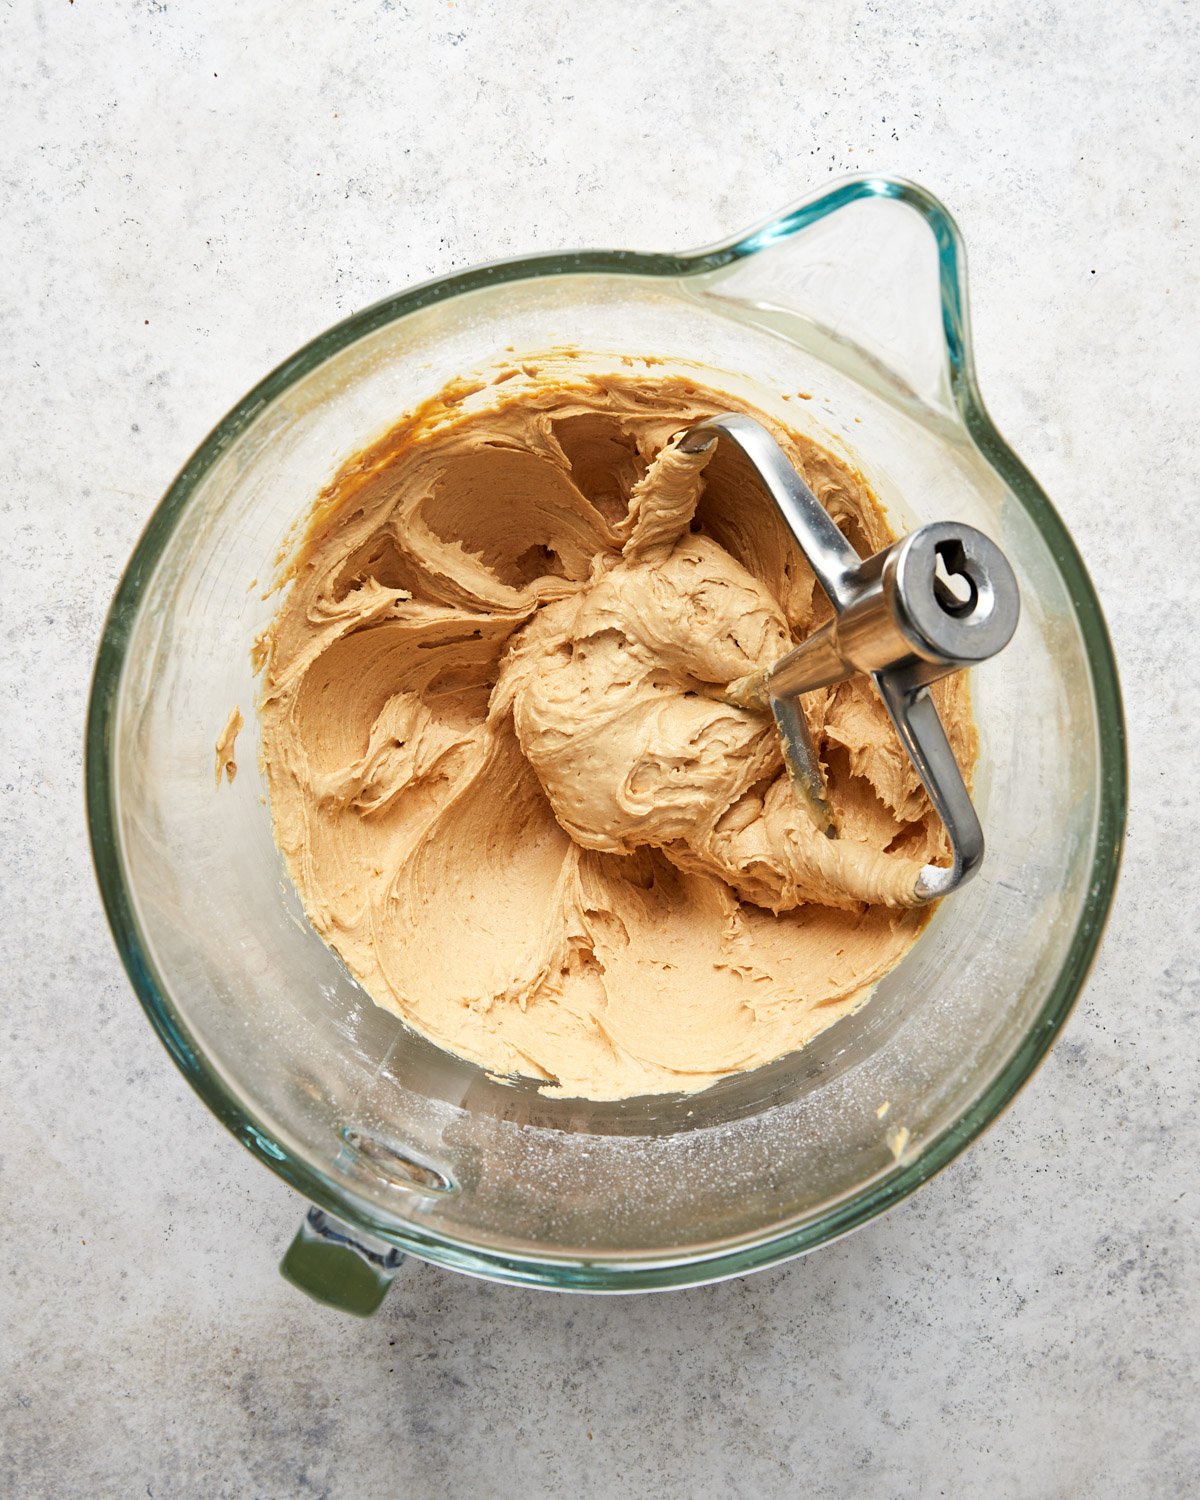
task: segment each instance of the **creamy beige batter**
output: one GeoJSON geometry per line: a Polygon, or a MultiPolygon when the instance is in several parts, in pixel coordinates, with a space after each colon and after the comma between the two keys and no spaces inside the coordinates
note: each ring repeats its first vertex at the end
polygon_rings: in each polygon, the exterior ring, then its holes
{"type": "Polygon", "coordinates": [[[238,768],[236,758],[236,740],[245,723],[239,707],[235,706],[230,715],[215,744],[215,778],[217,786],[221,785],[223,778],[232,784],[236,777],[238,768]]]}
{"type": "MultiPolygon", "coordinates": [[[[772,718],[721,701],[726,684],[775,659],[827,617],[828,607],[781,519],[731,444],[688,457],[670,442],[682,427],[721,410],[746,410],[770,427],[826,508],[864,555],[892,539],[864,480],[835,456],[735,397],[701,385],[698,370],[652,363],[616,376],[562,359],[498,372],[492,383],[451,387],[346,466],[323,495],[285,572],[286,596],[261,646],[263,754],[275,832],[311,921],[374,998],[436,1042],[496,1073],[536,1077],[557,1093],[600,1099],[698,1087],[789,1053],[856,1006],[917,938],[923,916],[904,907],[920,865],[944,855],[942,830],[868,683],[858,679],[808,696],[803,703],[826,770],[840,838],[826,840],[800,807],[784,769],[772,718]]],[[[964,683],[952,677],[935,689],[959,761],[969,772],[976,746],[964,683]]]]}

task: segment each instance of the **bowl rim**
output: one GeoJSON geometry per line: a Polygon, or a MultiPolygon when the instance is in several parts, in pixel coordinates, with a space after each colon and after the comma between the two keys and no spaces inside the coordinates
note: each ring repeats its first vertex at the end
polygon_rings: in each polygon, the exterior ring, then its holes
{"type": "Polygon", "coordinates": [[[941,202],[914,182],[866,173],[841,180],[726,240],[691,252],[660,254],[605,249],[543,254],[491,262],[427,281],[390,296],[328,328],[284,361],[234,405],[188,459],[151,515],[122,576],[105,622],[93,673],[85,734],[85,793],[92,854],[105,912],[126,973],[154,1029],[181,1071],[211,1111],[260,1161],[321,1208],[426,1260],[487,1279],[563,1290],[640,1291],[702,1284],[773,1265],[839,1238],[896,1205],[951,1162],[1001,1114],[1044,1059],[1071,1011],[1095,958],[1117,884],[1127,811],[1126,735],[1115,658],[1099,602],[1080,555],[1048,497],[999,432],[984,406],[975,377],[966,292],[965,252],[958,226],[941,202]],[[687,278],[724,267],[788,238],[856,201],[888,198],[905,203],[922,217],[936,240],[943,333],[952,397],[964,426],[980,452],[1030,515],[1062,576],[1082,635],[1096,708],[1100,776],[1095,851],[1083,908],[1069,950],[1034,1023],[989,1087],[961,1116],[913,1155],[825,1212],[690,1252],[634,1252],[588,1257],[570,1253],[508,1254],[380,1217],[369,1202],[355,1198],[291,1151],[228,1090],[179,1017],[143,940],[122,857],[112,759],[121,674],[142,594],[182,514],[206,473],[272,401],[334,354],[390,323],[439,302],[497,284],[561,275],[602,273],[687,278]]]}

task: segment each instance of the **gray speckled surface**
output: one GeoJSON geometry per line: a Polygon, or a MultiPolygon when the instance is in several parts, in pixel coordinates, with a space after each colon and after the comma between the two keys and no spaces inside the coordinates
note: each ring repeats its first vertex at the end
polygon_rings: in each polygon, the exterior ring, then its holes
{"type": "Polygon", "coordinates": [[[336,1495],[1142,1496],[1194,1494],[1198,1480],[1197,1017],[1199,614],[1189,579],[1200,554],[1195,176],[1197,10],[1189,4],[995,7],[916,0],[909,6],[780,6],[745,25],[734,4],[604,5],[247,0],[26,0],[0,9],[3,114],[0,316],[5,368],[0,678],[3,682],[0,1141],[7,1221],[0,1248],[0,1489],[15,1496],[336,1495]],[[844,171],[868,167],[915,176],[947,200],[968,239],[981,380],[994,413],[1074,528],[1105,602],[1123,668],[1132,733],[1133,808],[1124,880],[1103,953],[1063,1042],[1009,1114],[971,1153],[892,1215],[812,1259],[740,1282],[658,1298],[589,1301],[504,1290],[412,1264],[376,1320],[363,1325],[309,1304],[274,1273],[301,1205],[225,1135],[170,1065],[130,994],[101,917],[83,834],[80,739],[88,671],[112,586],[159,493],[216,418],[268,367],[332,320],[402,284],[486,257],[582,244],[667,248],[715,239],[844,171]]]}

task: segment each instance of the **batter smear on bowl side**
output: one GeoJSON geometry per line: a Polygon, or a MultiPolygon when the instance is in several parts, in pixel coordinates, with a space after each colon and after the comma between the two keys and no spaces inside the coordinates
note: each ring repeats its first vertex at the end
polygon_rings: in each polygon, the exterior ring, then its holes
{"type": "MultiPolygon", "coordinates": [[[[491,385],[450,387],[345,466],[321,497],[283,574],[284,598],[261,645],[263,758],[276,837],[311,922],[377,1002],[444,1047],[497,1073],[531,1076],[561,1095],[606,1099],[700,1087],[794,1051],[859,1003],[915,942],[925,916],[906,907],[920,866],[945,856],[944,833],[867,679],[857,677],[803,699],[841,836],[827,840],[796,801],[771,715],[722,702],[727,684],[775,660],[825,620],[829,608],[779,514],[736,452],[681,453],[672,440],[683,428],[720,411],[743,410],[768,426],[850,541],[867,556],[894,539],[864,480],[839,458],[679,364],[612,375],[561,359],[507,373],[491,385]]],[[[969,774],[977,746],[963,675],[942,680],[933,691],[961,768],[969,774]]]]}

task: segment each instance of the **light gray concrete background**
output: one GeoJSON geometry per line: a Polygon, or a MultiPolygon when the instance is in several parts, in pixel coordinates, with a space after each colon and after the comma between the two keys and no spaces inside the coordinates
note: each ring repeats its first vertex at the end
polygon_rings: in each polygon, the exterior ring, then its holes
{"type": "Polygon", "coordinates": [[[1200,520],[1196,91],[1200,17],[1194,4],[773,4],[367,0],[5,0],[0,6],[1,752],[0,1135],[5,1212],[0,1238],[0,1490],[11,1496],[1029,1496],[1183,1496],[1200,1488],[1198,1414],[1197,761],[1200,520]],[[301,1205],[222,1131],[169,1063],[126,986],[101,915],[84,838],[80,738],[91,659],[109,598],[133,542],[176,468],[228,406],[268,368],[328,323],[404,284],[488,257],[578,245],[680,248],[721,236],[846,171],[870,168],[912,175],[946,199],[967,236],[982,386],[996,417],[1062,509],[1098,582],[1122,662],[1132,735],[1133,809],[1123,884],[1101,959],[1061,1045],[1012,1110],[962,1161],[888,1218],[810,1260],[715,1289],[633,1300],[561,1298],[502,1289],[413,1264],[375,1321],[362,1324],[309,1304],[274,1272],[301,1205]]]}

